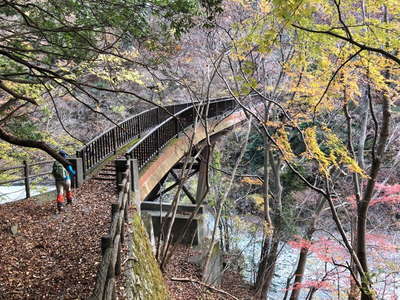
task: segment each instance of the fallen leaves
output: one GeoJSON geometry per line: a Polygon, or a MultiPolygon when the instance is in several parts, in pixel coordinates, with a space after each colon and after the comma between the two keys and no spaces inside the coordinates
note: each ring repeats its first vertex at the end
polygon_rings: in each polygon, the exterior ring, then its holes
{"type": "MultiPolygon", "coordinates": [[[[173,256],[164,274],[171,298],[176,300],[199,299],[215,300],[230,299],[227,295],[222,294],[216,290],[212,290],[201,284],[197,284],[196,281],[201,282],[201,271],[198,266],[188,261],[189,257],[199,255],[198,252],[181,244],[173,256]],[[184,278],[189,278],[194,281],[185,282],[172,280],[176,277],[184,278]]],[[[226,271],[222,278],[222,284],[219,288],[222,290],[228,291],[238,299],[253,299],[254,297],[250,285],[245,282],[238,272],[226,271]]]]}
{"type": "Polygon", "coordinates": [[[33,199],[0,205],[0,299],[24,299],[28,298],[41,299],[84,299],[89,296],[94,286],[97,272],[97,266],[101,258],[100,247],[100,237],[107,233],[110,220],[110,205],[115,199],[115,189],[113,183],[100,183],[90,180],[79,189],[75,191],[76,202],[71,206],[67,206],[64,212],[56,215],[55,201],[41,203],[33,199]],[[10,233],[9,226],[18,224],[18,232],[14,235],[10,233]]]}

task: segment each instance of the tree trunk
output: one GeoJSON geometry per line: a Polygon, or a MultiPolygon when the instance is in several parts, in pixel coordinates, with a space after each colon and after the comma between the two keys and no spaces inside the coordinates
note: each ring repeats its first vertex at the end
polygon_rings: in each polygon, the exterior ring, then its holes
{"type": "MultiPolygon", "coordinates": [[[[238,158],[234,166],[230,180],[221,200],[220,201],[218,206],[217,213],[213,230],[209,247],[206,256],[205,261],[203,266],[203,270],[206,270],[210,262],[213,247],[214,247],[215,238],[217,229],[220,222],[221,217],[224,204],[229,194],[235,178],[237,170],[246,150],[248,142],[251,129],[251,117],[248,122],[248,127],[244,143],[242,147],[238,158]]],[[[203,281],[207,282],[209,278],[204,278],[204,273],[203,275],[203,281]]]]}
{"type": "MultiPolygon", "coordinates": [[[[357,278],[350,277],[350,289],[348,297],[348,300],[357,300],[359,296],[359,289],[356,283],[356,280],[359,280],[358,275],[357,278]]],[[[355,215],[350,217],[351,221],[351,242],[354,249],[357,249],[357,215],[356,217],[355,215]]],[[[351,256],[350,267],[352,271],[355,276],[357,275],[357,269],[353,258],[351,256]]]]}
{"type": "MultiPolygon", "coordinates": [[[[300,294],[301,288],[296,288],[296,285],[299,285],[302,281],[304,276],[305,268],[307,260],[307,256],[309,251],[309,247],[301,247],[300,253],[297,267],[295,271],[295,278],[291,295],[289,300],[298,300],[300,294]]],[[[304,236],[304,239],[311,240],[312,236],[315,231],[316,224],[318,221],[323,208],[326,201],[327,200],[323,198],[318,202],[315,213],[304,236]]]]}
{"type": "Polygon", "coordinates": [[[309,250],[307,247],[303,247],[300,251],[299,259],[297,267],[295,273],[295,280],[293,286],[292,292],[290,298],[290,300],[298,300],[301,290],[301,288],[297,288],[297,284],[298,285],[302,282],[304,274],[307,257],[309,250]]]}
{"type": "MultiPolygon", "coordinates": [[[[370,300],[374,298],[371,281],[368,272],[368,264],[366,252],[366,225],[368,213],[368,207],[372,197],[376,181],[383,157],[385,147],[389,134],[389,127],[391,118],[390,109],[390,100],[387,95],[383,94],[382,105],[382,124],[378,139],[378,143],[372,150],[372,163],[368,181],[365,190],[362,201],[358,202],[357,213],[358,220],[357,225],[357,255],[364,271],[364,278],[361,278],[362,289],[361,290],[361,300],[370,300]]],[[[373,107],[371,102],[370,104],[372,117],[375,118],[373,114],[373,107]]],[[[375,132],[376,136],[379,134],[375,132]]],[[[377,131],[377,125],[375,130],[377,131]]]]}
{"type": "Polygon", "coordinates": [[[280,240],[278,235],[274,235],[270,248],[269,254],[265,257],[265,263],[262,265],[260,265],[261,271],[259,267],[259,273],[262,274],[258,288],[255,297],[258,299],[265,299],[265,297],[268,293],[270,288],[275,271],[275,269],[278,253],[278,249],[280,240]]]}

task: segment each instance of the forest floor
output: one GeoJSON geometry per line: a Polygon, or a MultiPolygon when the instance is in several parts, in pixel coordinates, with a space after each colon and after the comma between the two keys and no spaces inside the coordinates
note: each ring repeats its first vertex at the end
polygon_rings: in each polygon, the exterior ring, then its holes
{"type": "MultiPolygon", "coordinates": [[[[80,188],[74,191],[76,199],[72,206],[66,206],[65,212],[57,214],[55,201],[39,201],[34,198],[0,205],[0,300],[29,299],[87,299],[94,287],[97,269],[101,259],[100,240],[108,231],[110,222],[110,204],[115,201],[115,184],[89,180],[80,188]]],[[[227,295],[196,283],[173,281],[172,278],[189,278],[201,281],[200,269],[187,261],[188,257],[196,254],[193,250],[182,247],[172,259],[165,275],[166,280],[172,299],[230,299],[227,295]]],[[[218,289],[225,290],[239,299],[252,299],[250,287],[241,278],[239,274],[232,272],[226,272],[223,277],[222,284],[218,289]]],[[[122,287],[122,276],[117,284],[122,287]]],[[[117,286],[117,292],[124,290],[117,286]]],[[[124,298],[120,294],[119,300],[124,298]]]]}
{"type": "Polygon", "coordinates": [[[60,214],[56,213],[55,201],[39,201],[34,198],[1,205],[0,212],[0,299],[84,299],[88,297],[93,289],[98,265],[101,259],[100,246],[100,238],[107,233],[110,221],[110,205],[115,199],[115,185],[111,183],[103,183],[99,184],[89,180],[80,188],[74,191],[76,200],[72,205],[66,206],[65,211],[60,214]],[[12,233],[10,227],[18,225],[17,232],[12,233]]]}
{"type": "Polygon", "coordinates": [[[246,300],[253,299],[254,295],[250,285],[244,281],[241,275],[237,272],[228,270],[223,274],[221,286],[209,288],[200,283],[202,282],[200,268],[196,264],[189,262],[189,258],[200,254],[197,251],[191,248],[181,245],[177,249],[172,257],[171,261],[167,267],[164,275],[170,293],[171,299],[180,300],[207,300],[237,299],[246,300]],[[175,279],[189,279],[191,280],[186,282],[175,279]]]}

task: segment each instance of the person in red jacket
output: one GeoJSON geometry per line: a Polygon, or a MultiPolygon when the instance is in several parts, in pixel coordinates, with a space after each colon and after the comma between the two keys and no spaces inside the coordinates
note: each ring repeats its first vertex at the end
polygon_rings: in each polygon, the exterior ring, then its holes
{"type": "MultiPolygon", "coordinates": [[[[64,208],[64,188],[66,193],[67,204],[72,204],[73,200],[74,200],[73,195],[71,189],[71,178],[77,173],[73,169],[69,164],[66,170],[63,165],[59,161],[54,161],[52,173],[54,177],[57,191],[57,209],[60,213],[64,208]]],[[[68,154],[64,151],[61,150],[59,153],[62,157],[67,158],[68,154]]]]}

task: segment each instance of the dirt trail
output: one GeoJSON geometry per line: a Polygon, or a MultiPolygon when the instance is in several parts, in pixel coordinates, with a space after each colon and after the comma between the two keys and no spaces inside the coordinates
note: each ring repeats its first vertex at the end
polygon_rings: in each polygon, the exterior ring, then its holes
{"type": "Polygon", "coordinates": [[[60,214],[56,214],[55,201],[42,203],[33,199],[29,199],[3,205],[0,205],[0,299],[86,299],[93,289],[98,265],[101,259],[100,246],[100,237],[107,233],[110,221],[110,205],[115,199],[115,187],[113,183],[89,180],[80,188],[74,191],[76,200],[72,206],[66,206],[65,211],[60,214]],[[15,235],[10,232],[11,225],[18,225],[18,231],[15,235]]]}

